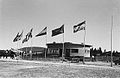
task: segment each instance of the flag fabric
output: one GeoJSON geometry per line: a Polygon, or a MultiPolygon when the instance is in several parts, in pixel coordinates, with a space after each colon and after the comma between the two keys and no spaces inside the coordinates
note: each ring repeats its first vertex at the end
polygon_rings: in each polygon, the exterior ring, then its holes
{"type": "Polygon", "coordinates": [[[22,43],[27,42],[31,37],[32,39],[32,32],[33,28],[29,31],[31,32],[28,32],[26,36],[23,40],[22,43]]]}
{"type": "Polygon", "coordinates": [[[29,31],[27,35],[26,35],[29,41],[29,38],[32,38],[32,33],[33,27],[30,31],[30,33],[29,31]]]}
{"type": "Polygon", "coordinates": [[[14,39],[13,42],[15,42],[21,40],[23,34],[23,30],[20,35],[18,31],[18,33],[14,39]]]}
{"type": "Polygon", "coordinates": [[[76,33],[76,32],[81,30],[85,30],[85,25],[83,25],[87,22],[85,21],[84,21],[80,23],[79,24],[74,26],[73,28],[73,32],[76,33]]]}
{"type": "Polygon", "coordinates": [[[47,33],[47,27],[45,27],[40,33],[36,35],[36,37],[40,36],[48,34],[47,33]]]}
{"type": "Polygon", "coordinates": [[[18,40],[22,40],[21,39],[23,35],[23,30],[19,36],[18,35],[18,40]]]}
{"type": "Polygon", "coordinates": [[[64,33],[64,23],[61,27],[56,29],[52,30],[52,36],[54,36],[64,33]]]}
{"type": "Polygon", "coordinates": [[[19,31],[13,41],[14,42],[18,41],[19,33],[19,31]]]}
{"type": "Polygon", "coordinates": [[[28,40],[28,36],[26,35],[27,36],[23,39],[22,43],[29,41],[28,40]]]}

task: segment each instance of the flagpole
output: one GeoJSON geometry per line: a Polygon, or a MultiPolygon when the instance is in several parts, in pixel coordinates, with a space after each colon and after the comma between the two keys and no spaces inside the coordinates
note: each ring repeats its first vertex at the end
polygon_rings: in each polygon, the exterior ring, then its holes
{"type": "MultiPolygon", "coordinates": [[[[86,28],[84,28],[85,29],[84,32],[84,55],[85,53],[85,47],[86,35],[86,28]]],[[[85,57],[83,55],[83,64],[85,64],[85,57]]],[[[86,27],[86,23],[85,22],[85,27],[86,27]]]]}
{"type": "Polygon", "coordinates": [[[21,48],[22,54],[22,60],[24,56],[23,57],[24,53],[23,48],[23,44],[21,44],[21,48]]]}
{"type": "Polygon", "coordinates": [[[20,44],[18,40],[18,46],[19,58],[21,58],[20,52],[19,47],[20,49],[20,44]]]}
{"type": "MultiPolygon", "coordinates": [[[[46,48],[45,55],[45,60],[47,55],[47,50],[46,48]]],[[[46,46],[47,44],[47,34],[46,35],[46,46]]],[[[45,31],[47,32],[47,30],[45,31]]]]}
{"type": "Polygon", "coordinates": [[[63,35],[63,46],[62,57],[62,63],[64,59],[64,32],[63,35]]]}
{"type": "Polygon", "coordinates": [[[19,41],[17,41],[18,43],[17,51],[18,50],[20,46],[19,41]]]}
{"type": "Polygon", "coordinates": [[[17,51],[18,49],[18,41],[17,43],[17,51]]]}
{"type": "Polygon", "coordinates": [[[113,30],[113,14],[111,17],[111,68],[113,66],[112,61],[113,63],[112,51],[112,42],[113,30]]]}
{"type": "Polygon", "coordinates": [[[27,53],[27,45],[26,47],[26,55],[27,53]]]}
{"type": "Polygon", "coordinates": [[[32,38],[31,40],[31,48],[30,55],[30,59],[32,59],[32,38]]]}

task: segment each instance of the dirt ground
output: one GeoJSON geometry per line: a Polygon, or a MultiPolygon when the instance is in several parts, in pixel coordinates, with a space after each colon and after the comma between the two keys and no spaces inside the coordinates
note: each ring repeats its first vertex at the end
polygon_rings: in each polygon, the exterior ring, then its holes
{"type": "Polygon", "coordinates": [[[0,60],[0,78],[120,78],[120,66],[116,66],[110,67],[110,63],[96,62],[85,62],[87,63],[83,65],[82,63],[69,63],[63,62],[65,63],[58,62],[54,63],[56,62],[49,62],[37,61],[33,61],[17,60],[19,61],[15,60],[0,60]]]}

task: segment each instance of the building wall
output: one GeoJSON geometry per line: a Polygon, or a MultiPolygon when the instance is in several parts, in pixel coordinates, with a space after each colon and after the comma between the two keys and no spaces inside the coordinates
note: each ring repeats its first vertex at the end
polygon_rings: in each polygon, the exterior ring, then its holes
{"type": "Polygon", "coordinates": [[[84,54],[84,57],[90,57],[90,49],[88,48],[86,48],[86,50],[84,54]]]}
{"type": "Polygon", "coordinates": [[[85,52],[84,53],[84,48],[71,48],[70,52],[70,56],[79,56],[90,57],[90,50],[87,48],[85,48],[85,52]],[[77,52],[75,53],[72,52],[72,49],[78,49],[78,54],[77,52]]]}

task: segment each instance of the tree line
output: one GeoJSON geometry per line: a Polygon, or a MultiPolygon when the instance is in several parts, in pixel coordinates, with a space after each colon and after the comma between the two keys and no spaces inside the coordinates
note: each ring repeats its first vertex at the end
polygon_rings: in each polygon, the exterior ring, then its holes
{"type": "MultiPolygon", "coordinates": [[[[103,52],[101,47],[100,46],[97,50],[97,48],[91,48],[90,51],[90,56],[92,59],[93,57],[95,61],[96,59],[96,57],[99,56],[109,56],[107,57],[111,56],[111,51],[106,51],[106,48],[103,52]]],[[[113,50],[112,52],[112,56],[115,57],[120,57],[120,52],[113,50]]]]}

